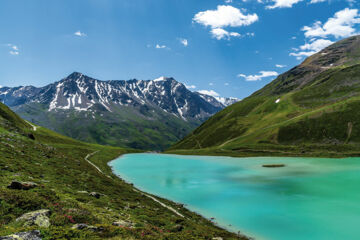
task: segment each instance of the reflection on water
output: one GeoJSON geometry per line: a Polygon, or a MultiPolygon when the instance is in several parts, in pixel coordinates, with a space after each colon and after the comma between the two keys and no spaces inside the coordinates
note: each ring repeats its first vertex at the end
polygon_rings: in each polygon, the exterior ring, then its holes
{"type": "Polygon", "coordinates": [[[116,173],[128,181],[132,182],[138,187],[146,191],[186,204],[192,209],[208,217],[216,217],[216,221],[225,226],[231,225],[232,230],[240,230],[259,239],[282,240],[301,240],[305,239],[318,240],[357,239],[360,235],[358,224],[360,220],[360,193],[359,189],[360,179],[360,158],[341,159],[283,158],[241,158],[186,156],[151,154],[128,154],[110,163],[116,173]],[[263,168],[263,164],[274,164],[283,163],[287,166],[280,168],[263,168]]]}

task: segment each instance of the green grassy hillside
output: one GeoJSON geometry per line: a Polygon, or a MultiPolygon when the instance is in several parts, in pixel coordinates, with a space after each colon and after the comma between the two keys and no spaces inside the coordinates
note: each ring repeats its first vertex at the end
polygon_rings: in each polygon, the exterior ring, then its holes
{"type": "Polygon", "coordinates": [[[360,36],[356,36],[338,42],[305,60],[302,64],[281,75],[262,89],[242,101],[227,108],[212,117],[189,135],[169,149],[168,152],[190,154],[207,154],[241,156],[248,155],[275,155],[342,156],[358,156],[360,152],[360,120],[359,116],[360,104],[360,36]]]}
{"type": "Polygon", "coordinates": [[[106,163],[124,153],[134,152],[133,150],[89,144],[80,142],[60,135],[38,126],[31,126],[9,110],[6,106],[0,103],[0,236],[33,230],[40,230],[42,239],[211,239],[216,236],[225,239],[238,239],[236,235],[217,227],[213,223],[186,209],[181,205],[156,197],[160,201],[178,211],[182,217],[150,198],[115,176],[106,163]],[[22,221],[15,220],[23,214],[42,209],[50,210],[49,220],[51,227],[40,227],[36,225],[27,225],[22,221]],[[38,185],[34,188],[27,190],[12,189],[7,187],[13,181],[32,182],[38,185]],[[93,227],[80,230],[71,228],[76,224],[83,223],[93,227]],[[86,156],[91,163],[96,165],[98,169],[85,160],[86,156]],[[118,226],[114,226],[113,222],[123,222],[118,226]],[[98,194],[88,194],[94,192],[98,194]]]}

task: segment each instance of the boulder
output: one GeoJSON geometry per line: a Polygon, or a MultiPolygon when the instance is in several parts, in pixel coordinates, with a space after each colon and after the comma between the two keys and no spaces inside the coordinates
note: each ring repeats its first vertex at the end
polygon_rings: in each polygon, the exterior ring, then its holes
{"type": "Polygon", "coordinates": [[[89,194],[89,195],[98,199],[100,198],[101,194],[96,192],[92,192],[90,193],[89,194]]]}
{"type": "Polygon", "coordinates": [[[171,229],[172,232],[181,232],[184,228],[182,225],[178,224],[173,227],[171,229]]]}
{"type": "Polygon", "coordinates": [[[87,224],[79,223],[81,224],[76,224],[72,226],[72,229],[83,230],[83,229],[87,229],[88,227],[88,225],[87,224]]]}
{"type": "Polygon", "coordinates": [[[15,220],[18,221],[24,221],[24,226],[31,226],[36,225],[40,227],[48,228],[50,225],[50,220],[49,218],[50,214],[50,210],[46,209],[41,209],[43,210],[39,210],[31,212],[26,213],[15,220]]]}
{"type": "Polygon", "coordinates": [[[29,133],[28,136],[28,138],[32,139],[30,140],[35,140],[35,136],[31,133],[29,133]]]}
{"type": "Polygon", "coordinates": [[[26,182],[12,181],[10,185],[7,186],[7,188],[12,189],[23,190],[27,190],[37,187],[37,184],[32,182],[26,182]]]}
{"type": "Polygon", "coordinates": [[[2,237],[0,237],[0,240],[42,240],[40,232],[41,231],[35,230],[27,232],[21,232],[6,236],[2,237]]]}
{"type": "Polygon", "coordinates": [[[82,223],[78,224],[76,224],[72,226],[72,229],[81,230],[87,230],[95,232],[101,231],[104,229],[101,227],[92,226],[82,223]]]}
{"type": "Polygon", "coordinates": [[[130,222],[122,220],[118,220],[118,221],[112,223],[113,226],[124,227],[132,228],[134,225],[132,222],[130,222]]]}
{"type": "Polygon", "coordinates": [[[213,237],[212,240],[223,240],[223,238],[221,237],[213,237]]]}

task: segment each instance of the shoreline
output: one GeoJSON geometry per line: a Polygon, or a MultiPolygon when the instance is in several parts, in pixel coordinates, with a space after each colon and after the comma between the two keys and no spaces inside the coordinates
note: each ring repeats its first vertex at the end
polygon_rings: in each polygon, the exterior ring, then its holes
{"type": "MultiPolygon", "coordinates": [[[[142,154],[140,153],[129,153],[127,154],[123,154],[116,158],[112,160],[107,162],[108,167],[109,167],[114,175],[122,181],[132,186],[134,191],[142,194],[146,196],[146,195],[150,195],[151,197],[149,198],[153,198],[164,199],[170,202],[175,205],[180,206],[185,209],[203,218],[208,221],[209,221],[215,226],[224,230],[235,234],[240,238],[244,238],[250,240],[264,240],[263,238],[259,238],[251,237],[252,234],[238,229],[234,230],[230,229],[229,225],[233,226],[232,225],[228,223],[221,224],[220,222],[214,222],[211,217],[207,217],[197,211],[190,208],[195,208],[190,205],[172,200],[166,197],[163,197],[157,194],[154,194],[147,190],[137,186],[133,183],[123,178],[118,174],[114,172],[113,166],[109,165],[112,164],[110,163],[117,160],[125,155],[136,154],[142,154]]],[[[149,153],[152,154],[164,154],[162,153],[149,153]]],[[[158,200],[157,202],[161,204],[162,202],[158,200]]],[[[173,154],[171,155],[175,155],[177,154],[173,154]]]]}

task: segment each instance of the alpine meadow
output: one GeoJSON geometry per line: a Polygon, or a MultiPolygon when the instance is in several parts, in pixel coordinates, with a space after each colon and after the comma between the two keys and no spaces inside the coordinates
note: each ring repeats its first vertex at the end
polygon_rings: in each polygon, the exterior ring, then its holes
{"type": "Polygon", "coordinates": [[[55,240],[59,239],[162,240],[355,240],[360,237],[360,194],[359,190],[360,172],[360,2],[352,0],[256,0],[170,0],[52,0],[2,0],[0,4],[0,212],[0,240],[55,240]]]}

